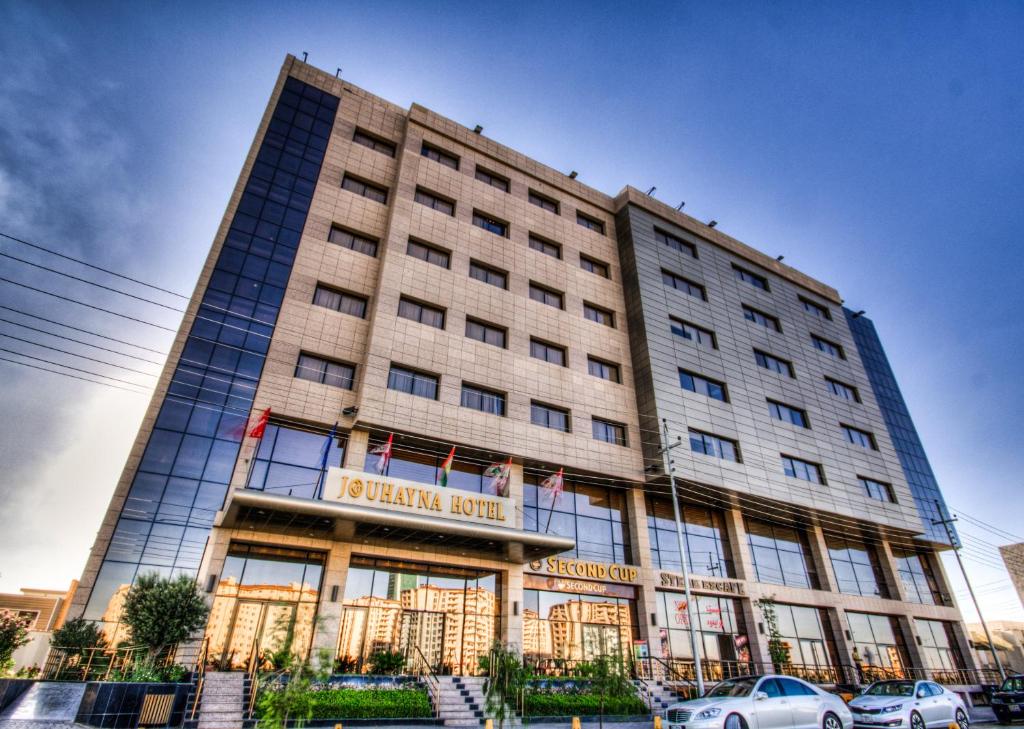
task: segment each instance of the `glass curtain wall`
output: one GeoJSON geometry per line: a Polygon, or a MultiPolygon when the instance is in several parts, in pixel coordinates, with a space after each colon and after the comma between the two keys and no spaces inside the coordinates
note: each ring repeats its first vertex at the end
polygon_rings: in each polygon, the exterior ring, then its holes
{"type": "MultiPolygon", "coordinates": [[[[436,485],[439,481],[442,463],[447,458],[448,452],[422,452],[393,445],[391,458],[383,475],[398,479],[402,479],[436,485]]],[[[476,493],[493,494],[492,478],[484,476],[487,465],[460,459],[458,451],[456,451],[448,481],[448,487],[476,493]]],[[[370,473],[379,473],[380,455],[367,453],[364,470],[370,473]]],[[[385,441],[371,438],[370,450],[383,445],[385,441]]]]}
{"type": "Polygon", "coordinates": [[[964,661],[956,642],[952,624],[944,621],[921,619],[914,619],[916,630],[921,641],[920,649],[923,667],[930,670],[930,678],[941,683],[964,683],[959,673],[965,666],[964,661]]]}
{"type": "Polygon", "coordinates": [[[864,596],[889,597],[886,585],[875,549],[863,543],[831,535],[826,535],[828,551],[840,592],[864,596]]]}
{"type": "MultiPolygon", "coordinates": [[[[733,577],[734,573],[727,536],[721,512],[688,504],[681,504],[680,508],[685,544],[687,549],[690,573],[694,574],[721,577],[733,577]]],[[[653,565],[664,570],[678,573],[682,570],[674,515],[671,500],[649,497],[646,501],[648,530],[652,553],[653,565]]]]}
{"type": "Polygon", "coordinates": [[[854,649],[853,659],[862,682],[887,679],[901,679],[906,677],[905,669],[908,665],[906,646],[903,635],[896,618],[891,616],[851,612],[846,613],[854,649]]]}
{"type": "Polygon", "coordinates": [[[581,662],[591,661],[603,655],[625,661],[630,659],[634,640],[637,635],[635,600],[629,598],[609,595],[579,594],[531,589],[524,591],[523,630],[523,653],[526,660],[535,666],[538,672],[555,675],[578,667],[581,662]]]}
{"type": "Polygon", "coordinates": [[[247,488],[303,498],[314,498],[318,484],[326,477],[326,469],[320,470],[324,460],[324,452],[327,448],[326,468],[342,466],[346,441],[345,436],[335,436],[328,449],[327,440],[330,431],[311,426],[302,429],[270,423],[267,427],[258,449],[247,483],[247,488]]]}
{"type": "Polygon", "coordinates": [[[788,658],[784,664],[786,673],[817,683],[835,682],[838,677],[835,669],[837,653],[828,616],[824,609],[778,603],[774,607],[778,621],[779,641],[788,658]]]}
{"type": "Polygon", "coordinates": [[[565,479],[563,492],[557,495],[539,485],[545,477],[528,473],[524,480],[524,529],[552,534],[576,539],[576,548],[562,555],[600,562],[631,563],[624,490],[565,479]]]}
{"type": "Polygon", "coordinates": [[[897,566],[897,572],[906,594],[906,599],[911,602],[935,605],[944,605],[949,604],[939,587],[939,584],[927,555],[916,551],[899,548],[894,548],[893,553],[897,566]]]}
{"type": "MultiPolygon", "coordinates": [[[[695,600],[705,678],[715,680],[750,673],[750,648],[741,610],[734,599],[713,596],[695,595],[695,600]]],[[[693,670],[693,655],[689,629],[690,621],[685,594],[660,590],[657,594],[657,612],[659,645],[653,647],[654,655],[672,662],[675,669],[688,676],[693,670]]]]}
{"type": "Polygon", "coordinates": [[[809,588],[819,588],[818,579],[814,569],[807,538],[803,531],[793,528],[780,526],[748,519],[746,525],[751,556],[757,581],[794,587],[809,588]]]}

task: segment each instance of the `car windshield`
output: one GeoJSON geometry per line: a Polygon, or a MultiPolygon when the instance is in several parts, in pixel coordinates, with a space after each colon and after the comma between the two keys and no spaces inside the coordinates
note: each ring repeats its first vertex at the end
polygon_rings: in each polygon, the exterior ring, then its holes
{"type": "Polygon", "coordinates": [[[1024,677],[1017,676],[1008,678],[1005,680],[1001,688],[1002,691],[1008,691],[1017,692],[1024,691],[1024,677]]]}
{"type": "Polygon", "coordinates": [[[876,696],[909,697],[914,695],[914,682],[910,681],[885,681],[873,683],[865,692],[865,695],[876,696]]]}
{"type": "Polygon", "coordinates": [[[746,678],[734,679],[722,681],[704,696],[710,698],[733,697],[740,697],[749,696],[758,679],[757,677],[750,677],[746,678]]]}

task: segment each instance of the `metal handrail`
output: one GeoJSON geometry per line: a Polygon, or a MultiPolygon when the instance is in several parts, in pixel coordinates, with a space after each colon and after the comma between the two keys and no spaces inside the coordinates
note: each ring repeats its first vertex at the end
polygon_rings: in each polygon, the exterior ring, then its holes
{"type": "Polygon", "coordinates": [[[425,677],[427,684],[428,690],[433,700],[432,702],[434,710],[435,718],[440,718],[440,705],[441,701],[440,688],[440,681],[431,665],[416,643],[411,643],[410,648],[414,650],[417,658],[424,668],[425,673],[415,674],[425,677]]]}
{"type": "Polygon", "coordinates": [[[248,697],[246,714],[248,718],[252,718],[257,697],[258,691],[258,673],[260,665],[259,656],[259,642],[258,638],[254,638],[247,665],[246,676],[250,679],[249,697],[248,697]]]}
{"type": "Polygon", "coordinates": [[[204,685],[209,646],[209,638],[207,635],[203,640],[197,659],[195,669],[196,692],[193,700],[193,704],[190,719],[194,720],[200,701],[204,685]]]}

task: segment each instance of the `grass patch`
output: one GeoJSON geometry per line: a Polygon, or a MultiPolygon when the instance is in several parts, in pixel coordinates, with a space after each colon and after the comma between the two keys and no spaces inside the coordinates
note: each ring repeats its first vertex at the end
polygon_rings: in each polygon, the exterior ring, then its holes
{"type": "MultiPolygon", "coordinates": [[[[421,688],[400,689],[314,689],[308,694],[312,707],[312,719],[374,719],[397,718],[429,718],[433,716],[433,711],[427,692],[421,688]]],[[[257,711],[261,719],[264,712],[257,711]]]]}
{"type": "Polygon", "coordinates": [[[524,697],[524,715],[529,716],[585,716],[602,714],[609,715],[647,715],[649,711],[645,704],[636,696],[605,696],[602,709],[601,695],[589,693],[561,693],[541,691],[527,692],[524,697]]]}

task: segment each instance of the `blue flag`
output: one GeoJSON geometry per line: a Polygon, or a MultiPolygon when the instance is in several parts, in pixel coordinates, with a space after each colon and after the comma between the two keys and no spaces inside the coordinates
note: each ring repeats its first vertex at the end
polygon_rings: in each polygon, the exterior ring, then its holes
{"type": "Polygon", "coordinates": [[[329,433],[323,446],[320,467],[320,473],[318,479],[315,498],[320,499],[322,495],[325,478],[325,474],[327,467],[331,449],[335,438],[338,426],[338,422],[336,422],[329,433]]]}

